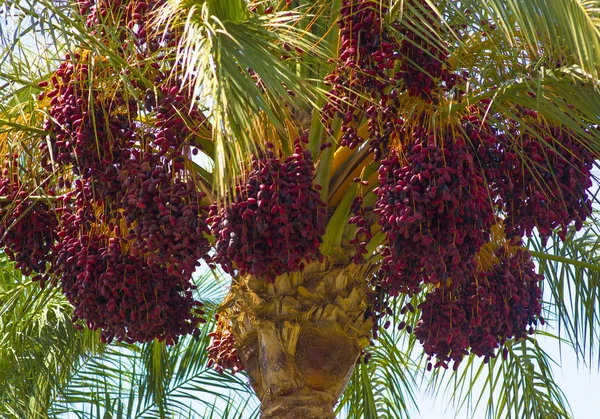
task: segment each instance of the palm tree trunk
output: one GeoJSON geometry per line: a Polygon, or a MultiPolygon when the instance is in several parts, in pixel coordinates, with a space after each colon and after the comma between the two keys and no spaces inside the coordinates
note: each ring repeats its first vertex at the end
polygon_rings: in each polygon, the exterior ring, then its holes
{"type": "Polygon", "coordinates": [[[341,260],[326,260],[322,263],[309,264],[303,273],[290,273],[278,277],[273,284],[267,284],[265,280],[249,276],[237,279],[234,283],[228,300],[226,314],[230,321],[239,356],[248,373],[253,387],[261,402],[261,419],[298,418],[335,418],[334,407],[346,386],[361,352],[369,343],[373,322],[367,312],[370,291],[365,280],[371,268],[368,264],[356,266],[346,256],[341,260]]]}

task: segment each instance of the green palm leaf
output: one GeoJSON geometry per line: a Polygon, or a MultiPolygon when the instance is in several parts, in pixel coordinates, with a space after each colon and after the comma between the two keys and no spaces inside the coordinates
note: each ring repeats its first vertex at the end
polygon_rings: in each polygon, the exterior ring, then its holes
{"type": "Polygon", "coordinates": [[[389,333],[382,329],[376,344],[367,350],[369,355],[367,363],[361,362],[354,371],[348,386],[337,407],[337,411],[346,418],[376,418],[403,419],[412,417],[412,413],[418,411],[415,398],[415,390],[418,386],[415,378],[417,371],[417,366],[401,348],[401,333],[389,333]]]}
{"type": "Polygon", "coordinates": [[[301,14],[292,12],[274,13],[270,16],[248,17],[245,2],[231,2],[226,7],[216,2],[187,2],[178,0],[169,2],[159,14],[158,22],[182,31],[178,54],[183,66],[182,77],[189,82],[200,99],[199,103],[211,103],[210,119],[214,128],[213,137],[215,144],[215,177],[220,193],[232,185],[218,184],[227,179],[231,182],[238,178],[240,165],[247,160],[248,152],[254,152],[266,139],[257,138],[258,133],[252,129],[258,118],[268,120],[284,139],[282,144],[289,149],[289,133],[284,123],[294,109],[312,108],[321,94],[314,84],[296,71],[296,67],[316,65],[327,58],[326,52],[312,33],[299,27],[297,23],[305,17],[301,14]]]}
{"type": "Polygon", "coordinates": [[[83,356],[77,372],[63,385],[58,397],[53,402],[52,410],[57,412],[67,411],[71,405],[79,412],[90,412],[89,417],[99,417],[96,412],[114,417],[138,418],[203,417],[227,415],[231,417],[251,417],[256,414],[256,402],[251,399],[252,392],[242,375],[220,374],[207,367],[207,347],[210,342],[209,332],[214,328],[213,316],[218,303],[223,296],[223,285],[210,273],[199,278],[198,287],[203,296],[209,322],[203,328],[198,340],[190,338],[183,339],[176,345],[169,347],[161,342],[155,341],[141,346],[122,344],[110,344],[104,352],[96,356],[83,356]],[[201,411],[206,413],[198,417],[201,411]]]}
{"type": "Polygon", "coordinates": [[[600,324],[598,313],[600,302],[600,266],[598,262],[599,231],[595,213],[594,217],[581,232],[571,235],[570,239],[563,243],[555,239],[545,247],[536,239],[532,240],[531,246],[540,266],[540,272],[544,274],[546,279],[544,283],[545,293],[548,297],[547,309],[551,324],[558,334],[573,346],[573,350],[585,361],[591,361],[598,356],[598,328],[600,324]]]}
{"type": "Polygon", "coordinates": [[[80,332],[76,331],[71,321],[72,308],[56,288],[39,289],[38,285],[22,278],[11,266],[2,254],[2,268],[0,272],[0,328],[2,332],[0,339],[0,379],[7,383],[13,383],[9,386],[0,386],[0,414],[9,417],[44,417],[57,394],[76,368],[80,356],[85,353],[92,354],[102,349],[98,333],[90,331],[80,332]]]}
{"type": "Polygon", "coordinates": [[[439,370],[434,371],[430,379],[429,385],[432,392],[437,395],[443,392],[453,401],[455,410],[474,418],[479,417],[485,412],[485,417],[497,419],[504,418],[571,418],[569,405],[563,393],[554,381],[552,366],[557,364],[539,345],[535,339],[528,338],[520,342],[508,341],[504,346],[505,355],[490,359],[487,364],[473,356],[466,358],[457,371],[439,370]]]}

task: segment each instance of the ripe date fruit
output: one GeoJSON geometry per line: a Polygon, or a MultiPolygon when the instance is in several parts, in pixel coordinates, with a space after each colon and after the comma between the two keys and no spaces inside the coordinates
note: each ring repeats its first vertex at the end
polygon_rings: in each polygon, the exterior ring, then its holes
{"type": "Polygon", "coordinates": [[[314,168],[310,152],[303,148],[303,143],[300,139],[295,142],[295,152],[283,161],[270,149],[265,150],[252,158],[251,167],[244,183],[237,186],[235,198],[227,205],[220,208],[215,204],[211,207],[209,221],[212,233],[216,238],[216,252],[215,259],[227,273],[233,273],[235,269],[241,274],[250,274],[264,278],[268,281],[274,281],[275,277],[286,272],[302,270],[305,262],[322,257],[318,251],[325,229],[325,203],[321,200],[318,188],[313,182],[314,168]]]}

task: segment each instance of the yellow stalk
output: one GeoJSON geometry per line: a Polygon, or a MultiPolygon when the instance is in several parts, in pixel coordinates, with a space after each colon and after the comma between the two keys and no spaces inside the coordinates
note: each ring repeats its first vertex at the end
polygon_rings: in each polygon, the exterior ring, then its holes
{"type": "Polygon", "coordinates": [[[343,197],[346,191],[356,177],[359,177],[365,167],[371,162],[370,159],[364,159],[344,180],[339,187],[338,186],[332,194],[328,204],[331,208],[337,206],[343,197]]]}
{"type": "MultiPolygon", "coordinates": [[[[340,147],[335,151],[331,172],[333,176],[340,168],[354,153],[358,149],[352,149],[348,147],[340,147]]],[[[366,121],[363,121],[357,130],[357,133],[365,142],[368,138],[368,125],[366,121]]],[[[340,135],[335,138],[336,141],[339,141],[341,135],[340,131],[340,135]]]]}
{"type": "Polygon", "coordinates": [[[496,250],[503,246],[507,253],[512,256],[518,250],[519,246],[513,246],[506,238],[502,224],[498,223],[491,227],[490,232],[490,241],[481,247],[481,248],[476,255],[476,259],[478,263],[478,270],[483,271],[489,271],[499,261],[495,254],[496,250]]]}

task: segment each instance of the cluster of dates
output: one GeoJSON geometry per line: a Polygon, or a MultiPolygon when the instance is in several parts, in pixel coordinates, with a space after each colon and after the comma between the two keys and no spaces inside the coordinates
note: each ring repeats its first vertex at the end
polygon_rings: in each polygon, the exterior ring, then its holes
{"type": "Polygon", "coordinates": [[[175,343],[181,335],[198,334],[198,324],[204,322],[201,304],[193,298],[190,277],[185,278],[168,269],[164,264],[149,264],[143,256],[136,256],[124,249],[128,242],[116,237],[108,237],[103,234],[65,236],[55,247],[57,258],[61,260],[53,273],[60,275],[62,290],[74,307],[74,323],[81,319],[92,330],[101,329],[102,341],[109,342],[115,339],[128,342],[147,342],[156,338],[169,344],[175,343]]]}
{"type": "Polygon", "coordinates": [[[413,134],[414,139],[402,159],[394,151],[382,160],[379,170],[379,185],[376,189],[377,199],[375,210],[379,217],[379,222],[389,244],[382,252],[383,285],[392,291],[412,294],[418,292],[423,284],[441,284],[453,291],[463,286],[465,277],[473,270],[474,256],[483,244],[489,240],[489,230],[495,219],[483,179],[479,174],[466,142],[460,137],[454,138],[449,134],[442,138],[437,138],[418,128],[413,134]]]}
{"type": "Polygon", "coordinates": [[[205,195],[199,191],[192,179],[180,178],[181,163],[176,159],[168,160],[150,148],[146,151],[130,150],[127,159],[116,159],[103,171],[93,172],[88,176],[82,176],[74,181],[74,190],[64,196],[64,206],[57,234],[60,238],[52,248],[52,276],[60,279],[63,291],[75,308],[74,321],[81,319],[92,329],[102,328],[102,338],[108,342],[114,338],[131,342],[144,342],[157,338],[173,344],[180,335],[197,333],[196,329],[201,320],[200,303],[193,298],[191,278],[201,258],[209,260],[208,227],[206,223],[207,209],[201,202],[205,195]]]}
{"type": "Polygon", "coordinates": [[[464,356],[470,352],[478,356],[484,356],[484,362],[495,356],[495,350],[508,339],[519,339],[532,332],[533,325],[537,324],[541,310],[541,291],[538,283],[544,278],[535,272],[535,267],[530,255],[522,249],[517,249],[511,255],[505,247],[500,247],[495,253],[496,261],[491,270],[476,272],[476,281],[473,277],[465,286],[453,291],[443,287],[438,288],[427,294],[425,299],[418,307],[421,311],[421,318],[414,330],[415,335],[423,345],[425,352],[431,356],[436,355],[436,362],[434,366],[447,368],[449,362],[453,361],[456,369],[464,356]]]}
{"type": "MultiPolygon", "coordinates": [[[[418,293],[427,285],[425,300],[420,306],[421,318],[414,330],[429,356],[438,358],[435,366],[447,367],[451,360],[457,364],[469,351],[488,360],[506,339],[523,337],[540,318],[541,306],[540,275],[536,274],[530,255],[523,248],[522,238],[536,228],[540,237],[546,240],[555,230],[564,241],[569,225],[579,229],[592,210],[587,190],[591,184],[591,170],[594,160],[592,152],[585,147],[585,142],[567,130],[545,123],[526,121],[527,128],[514,122],[501,133],[474,115],[457,129],[447,128],[444,135],[435,136],[418,127],[412,131],[412,141],[404,147],[402,155],[392,151],[381,162],[375,209],[387,243],[382,252],[383,259],[376,281],[392,295],[418,293]],[[493,225],[501,225],[507,245],[497,250],[493,267],[478,265],[477,253],[490,241],[490,232],[493,225]]],[[[526,115],[534,115],[534,111],[522,110],[526,115]]]]}
{"type": "Polygon", "coordinates": [[[204,234],[209,233],[206,222],[207,208],[200,203],[204,195],[191,180],[184,181],[178,177],[177,165],[150,151],[131,150],[128,159],[115,160],[106,173],[101,173],[105,183],[91,182],[96,176],[82,177],[75,180],[73,189],[61,197],[64,204],[57,233],[58,239],[52,248],[50,275],[60,280],[63,292],[75,308],[74,321],[81,319],[90,329],[102,329],[101,338],[109,343],[114,338],[131,342],[145,342],[157,338],[173,344],[183,334],[197,334],[197,325],[202,322],[200,304],[193,296],[192,275],[200,259],[208,259],[209,243],[204,234]]]}
{"type": "MultiPolygon", "coordinates": [[[[117,176],[118,182],[121,186],[120,201],[113,201],[123,212],[125,231],[120,232],[124,238],[131,243],[130,250],[131,255],[144,257],[149,266],[166,266],[168,274],[178,276],[186,282],[195,270],[200,259],[205,258],[211,248],[205,235],[210,234],[206,220],[207,208],[201,203],[206,194],[198,190],[192,179],[185,181],[175,176],[168,165],[164,164],[157,154],[138,152],[136,149],[133,153],[136,158],[123,165],[117,176]]],[[[172,167],[177,162],[171,162],[172,167]]]]}
{"type": "Polygon", "coordinates": [[[584,141],[565,127],[539,121],[534,110],[518,108],[523,122],[509,127],[508,133],[500,133],[474,115],[467,120],[465,128],[470,137],[476,159],[498,209],[504,212],[504,227],[507,237],[519,241],[522,236],[531,236],[534,227],[544,241],[556,230],[559,237],[565,241],[568,226],[573,224],[578,231],[582,226],[583,222],[591,213],[592,206],[587,191],[592,185],[591,172],[594,162],[594,154],[584,141]]]}
{"type": "Polygon", "coordinates": [[[86,24],[93,34],[102,38],[106,38],[106,27],[122,29],[118,36],[123,41],[121,47],[126,50],[131,42],[138,51],[153,52],[159,50],[162,40],[152,32],[153,28],[149,23],[152,12],[158,9],[166,1],[162,0],[77,0],[78,11],[86,20],[86,24]]]}
{"type": "Polygon", "coordinates": [[[407,18],[400,29],[404,37],[401,43],[399,53],[403,58],[400,64],[399,70],[395,75],[396,79],[402,80],[402,88],[408,92],[409,96],[420,98],[426,102],[434,102],[436,91],[441,87],[450,90],[456,85],[459,77],[448,69],[448,57],[449,51],[444,43],[431,28],[439,29],[440,25],[432,18],[433,12],[425,0],[411,0],[406,6],[413,14],[414,18],[407,18]],[[427,28],[424,34],[423,28],[427,28]]]}
{"type": "Polygon", "coordinates": [[[246,369],[239,357],[235,343],[235,338],[229,329],[226,321],[217,314],[216,317],[217,325],[215,331],[209,334],[212,339],[211,344],[207,349],[208,354],[208,368],[213,367],[217,372],[221,373],[227,369],[233,373],[246,369]]]}
{"type": "MultiPolygon", "coordinates": [[[[447,367],[450,360],[457,364],[469,352],[489,358],[506,339],[523,337],[540,317],[540,280],[527,253],[497,254],[494,267],[479,267],[477,254],[489,241],[492,226],[500,224],[511,249],[521,248],[523,236],[530,236],[535,227],[543,241],[556,231],[564,241],[570,224],[578,230],[591,211],[591,203],[586,191],[591,185],[591,173],[594,157],[582,140],[567,129],[542,122],[532,110],[516,107],[517,120],[499,117],[500,124],[488,121],[490,101],[486,100],[468,109],[461,126],[432,129],[427,115],[447,96],[460,101],[465,74],[454,73],[449,62],[450,50],[438,34],[441,29],[429,4],[421,0],[412,0],[403,4],[403,19],[388,26],[381,24],[389,11],[387,5],[375,0],[346,0],[341,5],[339,58],[337,67],[327,79],[332,87],[324,112],[326,123],[337,116],[341,121],[341,146],[359,147],[364,140],[358,134],[358,127],[366,120],[368,124],[368,147],[380,164],[375,213],[387,241],[381,251],[382,261],[373,283],[387,295],[405,294],[412,296],[425,289],[429,290],[421,307],[421,319],[414,329],[427,354],[438,359],[436,366],[447,367]],[[402,106],[408,95],[412,100],[411,124],[404,123],[402,106]],[[502,312],[503,320],[495,317],[502,312]]],[[[358,197],[353,204],[350,222],[362,227],[367,223],[363,203],[358,197]]],[[[384,313],[389,309],[384,297],[376,299],[375,312],[384,313]]],[[[362,251],[369,238],[363,234],[351,242],[362,251]]],[[[358,253],[355,262],[363,257],[358,253]]]]}
{"type": "MultiPolygon", "coordinates": [[[[48,106],[48,117],[44,125],[45,134],[40,142],[44,178],[59,172],[56,184],[43,189],[42,197],[33,197],[33,191],[19,184],[10,162],[0,179],[3,216],[0,224],[1,244],[26,275],[36,273],[42,284],[49,278],[61,285],[63,292],[74,307],[74,321],[80,320],[92,329],[101,329],[104,341],[146,342],[156,338],[173,344],[182,335],[198,333],[197,326],[204,321],[200,303],[193,296],[192,275],[201,260],[210,261],[207,218],[208,209],[195,178],[185,170],[184,161],[193,127],[205,122],[196,111],[188,112],[192,101],[191,94],[178,79],[167,77],[174,65],[174,58],[164,57],[157,66],[146,69],[154,85],[153,89],[140,88],[136,99],[126,89],[122,82],[106,86],[106,80],[114,80],[114,70],[92,52],[82,50],[66,57],[49,81],[40,83],[44,91],[40,97],[48,106]]],[[[150,53],[148,34],[143,32],[156,1],[108,2],[100,0],[79,2],[80,10],[88,25],[103,41],[105,25],[116,24],[132,32],[121,38],[124,44],[138,38],[138,56],[150,53]]],[[[117,52],[127,58],[127,44],[117,52]]],[[[137,88],[137,80],[131,76],[130,87],[137,88]]]]}
{"type": "Polygon", "coordinates": [[[527,159],[521,162],[521,168],[513,169],[525,175],[515,180],[513,189],[503,197],[507,217],[505,222],[507,233],[511,236],[531,235],[535,226],[542,239],[547,239],[555,229],[559,228],[557,233],[564,241],[567,233],[567,226],[573,223],[578,231],[582,226],[583,221],[591,214],[592,204],[585,191],[592,186],[591,175],[594,160],[591,153],[568,133],[564,128],[552,127],[553,135],[545,137],[543,141],[549,142],[549,146],[543,145],[538,139],[528,135],[523,138],[520,146],[527,159]]]}
{"type": "MultiPolygon", "coordinates": [[[[18,155],[9,155],[5,161],[0,178],[0,220],[0,243],[6,255],[12,260],[16,262],[15,266],[26,276],[32,275],[43,284],[50,278],[47,274],[48,262],[48,257],[56,238],[56,229],[58,225],[58,219],[49,202],[31,198],[32,191],[20,181],[18,174],[19,168],[18,155]]],[[[48,190],[48,200],[52,198],[53,190],[48,190]]]]}
{"type": "Polygon", "coordinates": [[[386,32],[383,23],[383,13],[388,9],[379,0],[343,0],[340,11],[340,43],[338,63],[333,73],[325,78],[332,87],[328,95],[329,99],[323,110],[326,120],[337,116],[342,120],[340,145],[356,148],[363,140],[358,133],[356,127],[363,115],[374,118],[369,124],[371,144],[377,143],[376,138],[385,142],[383,130],[387,124],[386,133],[390,131],[394,124],[401,124],[400,120],[396,117],[391,105],[396,93],[389,90],[393,83],[387,73],[395,66],[399,44],[391,35],[386,32]],[[377,116],[381,117],[380,121],[375,120],[377,116]]]}
{"type": "MultiPolygon", "coordinates": [[[[234,199],[220,206],[216,204],[211,205],[208,221],[213,235],[216,239],[214,260],[228,273],[249,274],[274,282],[276,277],[287,272],[302,271],[306,263],[323,259],[319,249],[325,229],[326,205],[320,197],[320,185],[314,183],[314,167],[310,151],[303,148],[309,139],[304,133],[295,141],[293,154],[282,160],[268,143],[266,149],[253,156],[247,176],[236,188],[234,199]]],[[[209,364],[220,372],[226,369],[235,372],[244,369],[234,344],[234,339],[224,319],[218,322],[216,331],[211,334],[212,342],[208,350],[209,364]]]]}
{"type": "MultiPolygon", "coordinates": [[[[136,104],[132,99],[126,100],[118,91],[108,97],[102,86],[91,84],[90,63],[84,61],[90,57],[76,53],[66,57],[52,77],[50,83],[41,81],[40,86],[47,89],[39,97],[49,100],[49,116],[42,127],[50,139],[41,143],[43,154],[42,166],[48,170],[52,170],[51,161],[64,165],[72,165],[75,175],[89,176],[93,172],[103,171],[115,161],[126,159],[130,149],[135,140],[132,120],[137,114],[136,104]]],[[[97,73],[102,71],[95,66],[97,72],[93,77],[102,77],[97,73]]]]}
{"type": "Polygon", "coordinates": [[[364,140],[359,134],[357,127],[365,121],[368,129],[369,147],[378,161],[384,154],[389,146],[391,134],[401,129],[403,125],[401,96],[405,93],[412,97],[420,98],[424,104],[438,102],[438,96],[446,94],[460,81],[460,77],[451,71],[448,61],[448,48],[436,35],[429,37],[417,28],[437,28],[441,26],[432,19],[434,13],[424,0],[412,0],[404,4],[404,18],[388,27],[382,24],[389,12],[387,3],[376,0],[343,0],[340,12],[340,43],[337,66],[325,81],[332,87],[328,94],[328,101],[323,110],[325,124],[337,116],[341,121],[341,132],[340,145],[352,148],[359,146],[364,140]]]}
{"type": "Polygon", "coordinates": [[[215,259],[227,273],[233,273],[234,269],[241,274],[251,274],[272,281],[279,275],[286,272],[302,270],[305,262],[321,257],[319,249],[325,229],[326,206],[320,197],[320,186],[313,183],[314,167],[310,151],[304,149],[303,144],[307,139],[305,135],[296,141],[294,153],[282,161],[273,150],[268,149],[253,157],[246,181],[236,187],[236,194],[232,202],[220,208],[215,203],[211,208],[209,222],[216,241],[215,248],[216,252],[215,259]]]}

